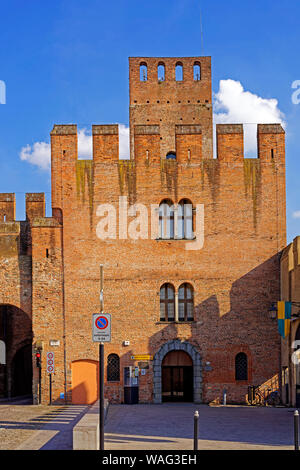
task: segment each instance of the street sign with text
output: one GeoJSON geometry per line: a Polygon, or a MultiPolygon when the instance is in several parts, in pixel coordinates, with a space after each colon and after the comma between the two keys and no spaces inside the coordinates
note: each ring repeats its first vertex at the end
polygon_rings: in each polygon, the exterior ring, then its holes
{"type": "Polygon", "coordinates": [[[95,313],[97,314],[93,314],[92,325],[92,332],[93,342],[111,342],[111,315],[107,313],[95,313]]]}

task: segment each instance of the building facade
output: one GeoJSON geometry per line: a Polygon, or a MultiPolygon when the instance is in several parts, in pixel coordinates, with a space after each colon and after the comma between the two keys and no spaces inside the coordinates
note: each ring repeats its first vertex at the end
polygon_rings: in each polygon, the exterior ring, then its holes
{"type": "Polygon", "coordinates": [[[209,57],[161,58],[129,58],[130,116],[130,160],[119,160],[118,125],[96,125],[92,127],[93,155],[91,160],[78,160],[76,125],[54,125],[51,137],[52,217],[45,217],[44,194],[26,194],[26,221],[15,222],[14,194],[1,194],[0,199],[0,293],[2,336],[7,348],[7,364],[0,366],[2,394],[10,395],[27,391],[32,386],[34,401],[38,400],[40,382],[42,403],[49,402],[49,376],[46,370],[46,352],[53,351],[55,356],[55,371],[52,395],[55,402],[92,403],[98,396],[98,345],[92,342],[92,314],[99,312],[100,264],[104,266],[104,309],[112,315],[112,342],[105,345],[105,393],[111,402],[123,403],[126,398],[124,376],[132,375],[132,383],[138,386],[138,400],[143,403],[159,403],[166,400],[184,400],[198,403],[218,402],[226,388],[228,402],[243,403],[246,399],[248,385],[261,385],[277,376],[280,366],[280,341],[276,323],[268,317],[269,306],[280,296],[280,255],[286,243],[285,198],[285,132],[279,124],[257,125],[257,158],[244,158],[243,125],[216,125],[217,158],[213,158],[213,130],[211,76],[211,61],[209,57]],[[41,369],[36,367],[35,350],[41,346],[41,369]]]}
{"type": "Polygon", "coordinates": [[[281,353],[282,395],[283,403],[292,406],[300,407],[300,314],[300,237],[296,237],[291,244],[284,249],[281,260],[281,301],[292,302],[292,316],[290,326],[290,332],[285,338],[281,338],[281,353]]]}

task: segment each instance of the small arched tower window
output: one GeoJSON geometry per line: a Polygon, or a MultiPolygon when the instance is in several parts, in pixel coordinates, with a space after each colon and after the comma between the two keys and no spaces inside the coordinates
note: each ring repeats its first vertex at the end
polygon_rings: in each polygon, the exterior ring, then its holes
{"type": "Polygon", "coordinates": [[[174,239],[174,206],[171,200],[166,199],[161,202],[159,208],[159,235],[161,239],[174,239]]]}
{"type": "Polygon", "coordinates": [[[118,355],[116,354],[111,354],[108,356],[107,363],[107,381],[120,381],[120,360],[118,355]]]}
{"type": "Polygon", "coordinates": [[[174,321],[175,319],[175,290],[172,284],[168,283],[166,283],[161,286],[160,291],[160,321],[174,321]]]}
{"type": "Polygon", "coordinates": [[[175,68],[175,80],[178,81],[183,81],[183,64],[181,62],[177,62],[175,68]]]}
{"type": "Polygon", "coordinates": [[[201,67],[199,62],[195,62],[193,68],[193,73],[194,81],[198,81],[201,80],[201,67]]]}
{"type": "Polygon", "coordinates": [[[171,151],[167,153],[166,158],[166,159],[171,160],[176,160],[176,153],[173,151],[171,151]]]}
{"type": "Polygon", "coordinates": [[[158,65],[157,71],[158,77],[158,81],[160,82],[165,81],[165,66],[163,62],[160,62],[158,65]]]}
{"type": "Polygon", "coordinates": [[[179,239],[193,239],[194,234],[193,233],[193,206],[191,201],[187,199],[184,199],[179,202],[177,210],[177,233],[179,239]]]}
{"type": "Polygon", "coordinates": [[[236,355],[235,360],[235,380],[238,381],[247,381],[248,379],[248,361],[247,356],[245,353],[241,352],[236,355]]]}
{"type": "Polygon", "coordinates": [[[193,321],[194,317],[194,297],[193,288],[189,283],[184,283],[179,287],[178,294],[178,321],[193,321]]]}
{"type": "Polygon", "coordinates": [[[147,81],[147,64],[145,62],[141,62],[143,63],[140,63],[140,81],[147,81]]]}

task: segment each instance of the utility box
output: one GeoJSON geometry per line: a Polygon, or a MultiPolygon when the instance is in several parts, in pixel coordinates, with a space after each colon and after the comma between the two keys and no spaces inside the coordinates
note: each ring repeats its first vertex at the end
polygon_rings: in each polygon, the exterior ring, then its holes
{"type": "Polygon", "coordinates": [[[139,378],[137,374],[136,373],[136,368],[135,368],[131,366],[128,366],[124,367],[124,403],[127,404],[137,404],[139,400],[139,378]]]}

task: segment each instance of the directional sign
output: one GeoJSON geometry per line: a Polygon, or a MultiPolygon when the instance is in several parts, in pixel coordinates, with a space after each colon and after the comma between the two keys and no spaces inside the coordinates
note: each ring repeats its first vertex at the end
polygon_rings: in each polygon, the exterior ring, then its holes
{"type": "Polygon", "coordinates": [[[131,356],[131,359],[137,361],[146,361],[153,360],[153,356],[151,355],[145,354],[141,355],[143,354],[139,355],[135,355],[131,356]]]}
{"type": "Polygon", "coordinates": [[[50,373],[54,373],[54,354],[53,352],[49,352],[46,354],[47,364],[47,373],[52,374],[50,373]]]}
{"type": "Polygon", "coordinates": [[[93,314],[92,326],[92,330],[93,342],[111,342],[111,315],[106,313],[105,314],[99,313],[95,313],[97,314],[93,314]]]}

